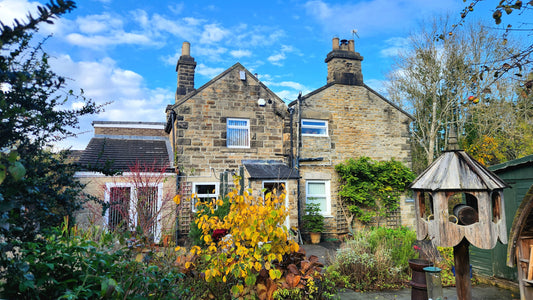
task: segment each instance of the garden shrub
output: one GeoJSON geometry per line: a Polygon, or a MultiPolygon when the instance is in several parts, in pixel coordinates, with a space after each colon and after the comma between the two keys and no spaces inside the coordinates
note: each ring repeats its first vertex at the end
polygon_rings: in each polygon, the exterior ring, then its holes
{"type": "Polygon", "coordinates": [[[441,268],[441,275],[442,285],[446,287],[451,286],[455,286],[455,277],[452,271],[452,267],[454,267],[453,247],[437,247],[437,249],[441,257],[442,258],[435,262],[435,266],[441,268]]]}
{"type": "MultiPolygon", "coordinates": [[[[228,197],[224,197],[220,203],[212,210],[208,203],[204,203],[197,199],[196,212],[195,216],[198,218],[205,215],[211,218],[215,217],[219,219],[223,219],[228,214],[230,210],[230,205],[228,197]]],[[[205,246],[205,242],[202,237],[203,235],[202,229],[198,228],[197,222],[192,222],[190,225],[190,231],[188,235],[193,245],[199,246],[201,247],[205,246]]]]}
{"type": "Polygon", "coordinates": [[[356,160],[351,158],[342,163],[335,166],[335,170],[339,173],[341,183],[339,195],[346,203],[350,212],[362,223],[368,223],[382,218],[387,216],[399,207],[399,201],[401,194],[405,191],[407,187],[416,177],[414,173],[400,162],[393,159],[389,161],[375,161],[367,157],[361,157],[356,160]]]}
{"type": "Polygon", "coordinates": [[[415,232],[403,227],[398,229],[380,228],[374,228],[358,232],[352,239],[345,242],[337,252],[334,260],[331,266],[327,269],[326,276],[331,280],[335,281],[338,286],[342,286],[358,290],[378,290],[402,287],[407,281],[409,277],[408,264],[408,260],[415,257],[416,253],[412,248],[412,243],[416,240],[415,232]]]}
{"type": "Polygon", "coordinates": [[[130,243],[130,248],[120,243],[122,237],[94,227],[85,232],[74,228],[68,229],[66,221],[62,228],[53,228],[32,241],[2,240],[2,248],[10,250],[1,253],[0,260],[1,266],[0,277],[10,279],[0,282],[0,296],[7,299],[80,299],[113,298],[144,299],[168,299],[179,298],[182,292],[180,282],[183,275],[175,268],[165,262],[176,258],[165,259],[160,255],[149,264],[134,259],[137,253],[135,243],[130,243]]]}
{"type": "MultiPolygon", "coordinates": [[[[420,241],[416,241],[415,246],[412,247],[419,252],[419,258],[430,261],[437,267],[441,269],[441,275],[442,285],[446,287],[449,286],[455,286],[455,276],[453,273],[454,264],[453,247],[435,247],[430,240],[424,240],[420,241]]],[[[475,283],[474,277],[472,282],[475,283]]]]}
{"type": "MultiPolygon", "coordinates": [[[[192,247],[189,254],[177,260],[188,278],[201,278],[190,295],[201,298],[211,298],[215,295],[221,299],[243,298],[274,299],[316,299],[332,296],[334,286],[322,277],[321,272],[322,264],[318,262],[318,258],[312,256],[307,259],[297,243],[289,239],[288,231],[283,224],[288,214],[288,210],[285,206],[285,192],[279,195],[274,191],[258,198],[253,197],[251,191],[247,190],[240,194],[238,180],[235,180],[235,188],[223,199],[213,199],[209,202],[203,202],[196,219],[196,226],[201,232],[201,243],[192,247]],[[216,212],[226,204],[226,200],[229,205],[229,211],[222,213],[216,212]]],[[[183,251],[178,246],[176,251],[183,251]]]]}

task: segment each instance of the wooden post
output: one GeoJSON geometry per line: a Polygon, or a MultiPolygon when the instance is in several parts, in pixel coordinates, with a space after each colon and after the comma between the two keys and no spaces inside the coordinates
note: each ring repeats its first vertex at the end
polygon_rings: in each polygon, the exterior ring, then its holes
{"type": "Polygon", "coordinates": [[[457,245],[453,247],[454,260],[455,264],[455,273],[456,281],[457,299],[460,300],[472,300],[471,285],[470,271],[469,254],[469,242],[464,237],[463,240],[457,245]]]}
{"type": "Polygon", "coordinates": [[[533,245],[529,246],[529,259],[527,271],[527,280],[532,280],[533,278],[533,245]]]}

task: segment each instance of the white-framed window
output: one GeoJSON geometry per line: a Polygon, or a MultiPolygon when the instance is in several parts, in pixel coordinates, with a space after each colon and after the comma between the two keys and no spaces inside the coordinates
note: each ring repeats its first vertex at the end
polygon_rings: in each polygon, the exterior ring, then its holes
{"type": "Polygon", "coordinates": [[[161,217],[162,197],[163,187],[162,183],[156,184],[150,184],[143,186],[136,186],[131,183],[106,183],[105,200],[109,205],[104,217],[107,227],[111,230],[133,230],[139,225],[145,228],[142,230],[148,230],[155,243],[159,242],[161,235],[161,217]]]}
{"type": "Polygon", "coordinates": [[[326,216],[331,216],[330,189],[330,181],[308,180],[306,183],[306,203],[314,203],[319,204],[322,214],[326,216]]]}
{"type": "Polygon", "coordinates": [[[263,194],[263,198],[267,193],[272,192],[276,189],[276,196],[279,196],[286,188],[287,182],[285,181],[264,181],[262,182],[263,194]]]}
{"type": "Polygon", "coordinates": [[[245,119],[227,118],[227,132],[226,136],[227,142],[227,148],[250,148],[250,123],[249,119],[245,119]]]}
{"type": "Polygon", "coordinates": [[[193,212],[197,212],[196,203],[199,201],[208,201],[214,198],[217,199],[219,194],[219,182],[202,182],[200,183],[193,183],[193,191],[197,196],[192,198],[191,208],[193,212]]]}
{"type": "MultiPolygon", "coordinates": [[[[289,209],[289,198],[287,194],[288,185],[287,181],[268,181],[268,180],[262,182],[263,192],[263,199],[265,199],[266,194],[275,190],[276,190],[276,195],[279,196],[284,192],[286,193],[285,202],[284,204],[287,209],[289,209]]],[[[290,228],[290,216],[288,215],[285,220],[283,225],[287,226],[286,227],[286,228],[290,228]]]]}
{"type": "Polygon", "coordinates": [[[328,121],[326,120],[306,119],[302,119],[301,122],[301,129],[302,135],[315,136],[328,136],[328,121]]]}

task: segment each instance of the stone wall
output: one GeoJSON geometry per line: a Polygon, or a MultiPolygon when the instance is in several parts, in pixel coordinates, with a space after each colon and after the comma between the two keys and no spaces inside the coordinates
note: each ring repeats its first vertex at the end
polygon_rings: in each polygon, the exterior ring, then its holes
{"type": "MultiPolygon", "coordinates": [[[[338,196],[339,184],[339,177],[334,169],[335,165],[342,163],[349,158],[355,158],[366,156],[376,160],[388,160],[392,158],[401,161],[410,167],[409,124],[410,118],[405,114],[364,86],[334,84],[305,98],[302,104],[302,118],[328,120],[328,137],[303,136],[300,157],[308,161],[301,162],[302,186],[308,180],[329,180],[331,195],[331,208],[332,216],[326,219],[328,234],[341,234],[347,231],[347,218],[349,214],[341,204],[338,196]]],[[[300,201],[305,202],[305,195],[303,194],[300,201]]]]}
{"type": "Polygon", "coordinates": [[[237,65],[222,76],[207,84],[182,103],[174,108],[179,118],[184,119],[175,123],[177,164],[180,169],[190,176],[212,176],[226,170],[237,170],[243,159],[279,160],[283,159],[283,141],[287,134],[283,124],[288,117],[286,105],[281,100],[241,66],[237,65]],[[227,148],[226,143],[226,118],[244,118],[250,120],[250,148],[227,148]],[[246,72],[246,80],[240,80],[240,71],[246,72]],[[260,98],[267,103],[263,106],[257,105],[260,98]]]}

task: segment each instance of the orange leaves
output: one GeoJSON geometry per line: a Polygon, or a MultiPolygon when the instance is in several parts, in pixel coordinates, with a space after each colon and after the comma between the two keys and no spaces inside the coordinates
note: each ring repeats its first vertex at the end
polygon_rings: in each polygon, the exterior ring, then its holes
{"type": "Polygon", "coordinates": [[[296,275],[292,273],[290,273],[285,277],[286,287],[287,288],[297,288],[295,287],[303,288],[304,285],[299,281],[301,281],[301,277],[300,275],[296,275]]]}

